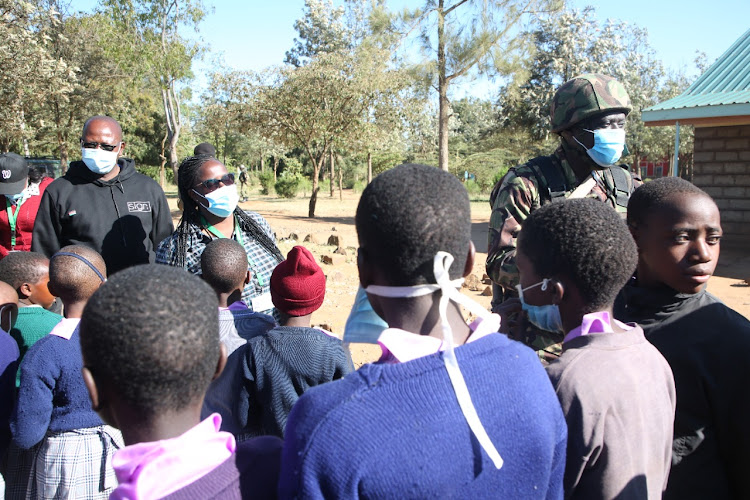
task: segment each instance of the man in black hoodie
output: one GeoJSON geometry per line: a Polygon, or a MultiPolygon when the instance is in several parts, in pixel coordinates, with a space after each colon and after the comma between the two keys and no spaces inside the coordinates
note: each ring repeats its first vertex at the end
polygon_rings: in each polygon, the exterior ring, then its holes
{"type": "Polygon", "coordinates": [[[86,121],[81,137],[82,161],[72,162],[65,176],[54,181],[45,191],[33,230],[32,250],[50,256],[66,245],[87,245],[103,255],[109,274],[137,264],[154,262],[154,248],[173,231],[171,216],[164,192],[158,184],[150,178],[137,172],[133,159],[121,157],[126,144],[122,140],[122,129],[115,119],[105,116],[95,116],[86,121]]]}

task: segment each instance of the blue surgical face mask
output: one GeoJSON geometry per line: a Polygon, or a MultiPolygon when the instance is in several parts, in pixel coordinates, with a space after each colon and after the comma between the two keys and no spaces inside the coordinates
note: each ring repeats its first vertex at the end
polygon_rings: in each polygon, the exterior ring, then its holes
{"type": "MultiPolygon", "coordinates": [[[[594,145],[591,149],[586,149],[587,153],[594,162],[600,166],[604,167],[608,167],[615,164],[621,157],[625,144],[625,130],[620,128],[616,129],[607,128],[593,130],[583,129],[583,130],[590,132],[594,135],[594,145]]],[[[574,136],[574,140],[580,145],[585,148],[585,146],[574,136]]]]}
{"type": "Polygon", "coordinates": [[[17,194],[15,194],[5,195],[8,200],[13,204],[17,204],[21,199],[23,199],[26,193],[26,189],[23,190],[23,191],[17,194]]]}
{"type": "Polygon", "coordinates": [[[210,193],[203,195],[194,190],[193,191],[207,201],[208,205],[201,204],[204,208],[212,214],[224,218],[229,217],[233,212],[239,201],[239,195],[234,185],[223,186],[210,193]]]}
{"type": "Polygon", "coordinates": [[[539,329],[556,333],[565,333],[562,323],[559,307],[555,304],[551,304],[540,306],[530,305],[525,302],[523,296],[523,292],[530,289],[541,285],[542,292],[546,290],[550,283],[550,280],[545,278],[544,280],[525,288],[521,288],[521,285],[516,285],[522,305],[522,309],[526,312],[529,321],[539,329]]]}
{"type": "Polygon", "coordinates": [[[360,286],[357,291],[352,309],[346,322],[343,342],[367,343],[375,344],[384,330],[388,328],[388,324],[373,310],[365,290],[360,286]]]}
{"type": "Polygon", "coordinates": [[[92,149],[86,148],[82,148],[82,159],[88,169],[97,174],[107,174],[113,169],[117,162],[119,151],[105,151],[99,148],[92,149]]]}

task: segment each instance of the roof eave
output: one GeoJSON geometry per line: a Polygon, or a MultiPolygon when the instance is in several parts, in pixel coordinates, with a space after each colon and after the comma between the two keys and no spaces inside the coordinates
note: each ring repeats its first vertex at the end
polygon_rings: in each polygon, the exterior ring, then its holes
{"type": "Polygon", "coordinates": [[[750,115],[750,103],[742,103],[740,104],[730,104],[707,106],[672,109],[648,110],[643,110],[641,116],[642,120],[648,125],[652,122],[674,122],[679,121],[686,124],[693,120],[697,120],[701,121],[708,118],[718,118],[746,116],[750,115]]]}

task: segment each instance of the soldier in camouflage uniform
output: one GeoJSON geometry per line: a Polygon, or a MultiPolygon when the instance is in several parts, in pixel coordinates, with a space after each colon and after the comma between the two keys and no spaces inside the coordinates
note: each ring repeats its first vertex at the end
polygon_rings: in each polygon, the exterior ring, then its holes
{"type": "Polygon", "coordinates": [[[624,129],[627,115],[632,109],[629,97],[623,86],[612,77],[595,74],[585,74],[576,77],[562,85],[555,94],[550,107],[551,131],[561,136],[560,145],[551,156],[535,158],[525,164],[512,168],[494,188],[490,200],[493,209],[489,223],[487,273],[494,283],[493,312],[501,312],[511,326],[511,336],[535,349],[545,364],[559,356],[564,333],[539,330],[527,322],[520,310],[516,288],[519,277],[515,262],[516,240],[523,222],[532,211],[547,203],[568,197],[575,191],[574,197],[593,197],[608,203],[624,215],[630,194],[641,182],[624,166],[614,164],[621,155],[610,148],[610,156],[598,154],[613,136],[620,138],[620,153],[624,144],[624,129]]]}

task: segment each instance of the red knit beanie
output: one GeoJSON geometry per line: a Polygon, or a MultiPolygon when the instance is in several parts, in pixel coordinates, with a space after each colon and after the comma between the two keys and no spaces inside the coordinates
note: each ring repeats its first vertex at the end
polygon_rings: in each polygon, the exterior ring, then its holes
{"type": "Polygon", "coordinates": [[[280,263],[273,271],[270,282],[270,291],[273,303],[278,310],[292,316],[304,316],[313,312],[321,306],[324,300],[326,279],[321,268],[316,262],[314,257],[304,246],[295,246],[289,252],[286,260],[280,263]]]}

